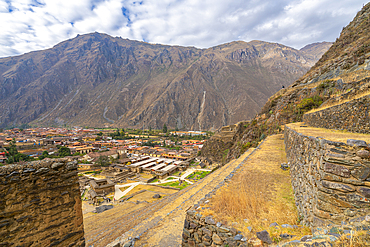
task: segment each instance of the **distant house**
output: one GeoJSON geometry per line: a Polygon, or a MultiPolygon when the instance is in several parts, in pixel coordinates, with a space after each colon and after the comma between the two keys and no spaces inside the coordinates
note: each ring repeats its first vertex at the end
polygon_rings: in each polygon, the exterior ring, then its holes
{"type": "Polygon", "coordinates": [[[7,159],[5,155],[5,152],[0,152],[0,163],[5,163],[5,162],[7,159]]]}
{"type": "Polygon", "coordinates": [[[119,158],[118,157],[118,153],[117,150],[109,150],[111,151],[103,152],[92,152],[85,155],[82,157],[86,160],[95,160],[101,156],[106,156],[110,158],[111,157],[115,159],[119,158]]]}

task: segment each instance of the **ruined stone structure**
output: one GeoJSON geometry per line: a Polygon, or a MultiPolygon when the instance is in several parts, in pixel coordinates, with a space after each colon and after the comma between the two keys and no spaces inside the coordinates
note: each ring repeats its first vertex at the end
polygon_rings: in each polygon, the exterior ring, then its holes
{"type": "Polygon", "coordinates": [[[69,158],[56,159],[31,162],[23,164],[9,165],[0,167],[0,206],[1,210],[0,215],[0,246],[85,246],[82,210],[77,171],[77,161],[69,158]]]}
{"type": "Polygon", "coordinates": [[[115,191],[115,183],[114,183],[108,178],[109,179],[91,180],[90,181],[90,185],[92,189],[93,190],[100,196],[104,196],[110,193],[115,191]]]}
{"type": "Polygon", "coordinates": [[[305,114],[303,117],[303,121],[309,125],[313,127],[325,128],[332,129],[343,129],[347,130],[351,132],[364,133],[370,133],[370,96],[365,96],[358,99],[353,100],[331,107],[314,112],[305,114]]]}
{"type": "Polygon", "coordinates": [[[290,163],[291,171],[292,183],[295,195],[295,199],[298,210],[306,224],[312,226],[325,226],[329,224],[340,224],[343,222],[350,222],[352,219],[370,214],[370,155],[366,141],[348,139],[346,143],[329,141],[321,138],[306,136],[291,129],[288,125],[285,129],[285,142],[287,158],[290,163]]]}

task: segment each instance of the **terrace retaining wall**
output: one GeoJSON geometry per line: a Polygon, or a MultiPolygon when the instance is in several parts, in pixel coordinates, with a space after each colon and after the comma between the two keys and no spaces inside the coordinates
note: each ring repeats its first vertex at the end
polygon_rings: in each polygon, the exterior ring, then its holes
{"type": "Polygon", "coordinates": [[[329,141],[324,139],[304,135],[287,126],[285,129],[285,145],[287,158],[290,163],[290,169],[296,204],[303,221],[307,225],[314,227],[332,224],[338,225],[355,220],[367,218],[370,222],[370,150],[369,146],[366,142],[359,140],[352,140],[348,139],[346,143],[329,141]]]}
{"type": "Polygon", "coordinates": [[[77,161],[73,158],[63,158],[58,159],[38,161],[21,164],[9,165],[0,167],[0,230],[0,246],[85,246],[84,235],[81,196],[79,189],[77,166],[77,161]]]}
{"type": "Polygon", "coordinates": [[[347,130],[351,132],[362,133],[370,133],[370,96],[367,96],[357,99],[344,103],[331,107],[311,113],[307,113],[303,115],[303,121],[310,126],[315,127],[331,129],[347,130]]]}

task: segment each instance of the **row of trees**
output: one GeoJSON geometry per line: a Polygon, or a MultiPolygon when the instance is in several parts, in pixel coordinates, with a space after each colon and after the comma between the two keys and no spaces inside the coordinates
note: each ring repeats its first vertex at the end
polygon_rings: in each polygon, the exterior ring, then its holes
{"type": "MultiPolygon", "coordinates": [[[[17,148],[15,140],[14,139],[9,143],[11,144],[2,151],[4,151],[7,158],[7,163],[10,164],[16,163],[22,161],[32,161],[36,159],[32,157],[25,154],[20,153],[17,148]]],[[[71,156],[71,152],[69,148],[62,146],[58,146],[58,150],[57,154],[53,155],[49,155],[48,151],[43,151],[42,155],[37,158],[41,160],[45,158],[58,158],[62,157],[71,156]]]]}

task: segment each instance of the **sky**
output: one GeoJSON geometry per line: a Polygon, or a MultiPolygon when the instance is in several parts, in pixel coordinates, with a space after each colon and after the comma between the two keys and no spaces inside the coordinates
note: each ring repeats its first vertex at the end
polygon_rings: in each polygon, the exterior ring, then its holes
{"type": "Polygon", "coordinates": [[[354,17],[366,2],[362,0],[266,0],[262,1],[254,0],[141,0],[137,1],[117,0],[0,0],[0,57],[4,57],[22,54],[27,52],[49,48],[67,39],[75,37],[79,34],[99,32],[124,38],[162,44],[188,46],[194,46],[200,48],[206,48],[237,40],[249,41],[258,40],[280,43],[298,49],[310,43],[326,41],[335,41],[341,31],[354,17]]]}

